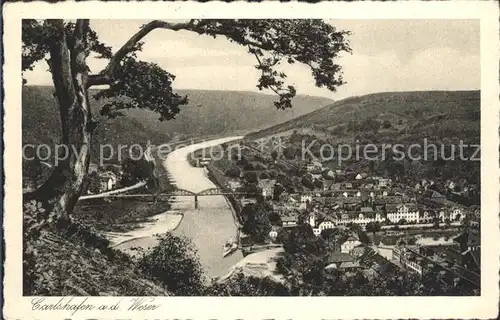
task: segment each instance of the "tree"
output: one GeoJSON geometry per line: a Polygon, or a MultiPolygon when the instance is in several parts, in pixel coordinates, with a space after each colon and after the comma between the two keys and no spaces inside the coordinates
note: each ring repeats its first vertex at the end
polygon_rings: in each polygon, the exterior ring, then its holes
{"type": "Polygon", "coordinates": [[[203,289],[203,271],[197,255],[197,251],[189,238],[176,236],[170,233],[166,233],[158,237],[158,244],[150,250],[140,252],[138,260],[138,267],[141,272],[148,277],[159,280],[168,290],[178,295],[198,295],[203,289]]]}
{"type": "Polygon", "coordinates": [[[381,227],[379,222],[378,221],[376,222],[369,222],[365,227],[366,231],[368,232],[372,232],[374,234],[378,231],[380,231],[381,227]]]}
{"type": "Polygon", "coordinates": [[[225,176],[232,178],[239,178],[241,173],[241,170],[235,165],[233,165],[225,171],[225,176]]]}
{"type": "Polygon", "coordinates": [[[154,165],[148,161],[144,159],[135,160],[131,158],[127,158],[122,161],[122,171],[123,171],[121,183],[124,186],[129,186],[134,184],[140,181],[148,181],[153,178],[154,170],[154,165]]]}
{"type": "Polygon", "coordinates": [[[250,184],[254,184],[258,183],[258,176],[256,172],[254,171],[248,171],[243,173],[243,178],[245,182],[250,184]]]}
{"type": "Polygon", "coordinates": [[[386,119],[386,120],[383,121],[382,125],[384,129],[392,128],[391,127],[392,125],[390,121],[386,119]]]}
{"type": "Polygon", "coordinates": [[[271,156],[273,160],[276,160],[278,157],[278,152],[275,150],[274,149],[271,153],[271,156]]]}
{"type": "Polygon", "coordinates": [[[284,285],[272,280],[268,278],[262,278],[250,276],[246,276],[240,272],[232,276],[223,283],[219,283],[215,282],[213,283],[205,289],[204,296],[288,296],[289,294],[287,289],[284,285]]]}
{"type": "Polygon", "coordinates": [[[274,186],[273,195],[273,199],[274,201],[278,201],[280,196],[285,190],[285,189],[281,184],[277,183],[274,186]]]}
{"type": "Polygon", "coordinates": [[[242,231],[246,234],[248,234],[254,242],[259,243],[263,242],[269,234],[271,230],[271,225],[268,213],[265,209],[262,204],[249,204],[242,208],[241,215],[243,219],[242,231]]]}
{"type": "Polygon", "coordinates": [[[74,22],[66,22],[60,19],[40,20],[26,19],[22,21],[22,71],[31,70],[37,61],[47,59],[52,77],[61,117],[62,143],[73,148],[74,152],[54,170],[49,179],[36,190],[25,195],[25,200],[38,199],[47,210],[64,216],[70,213],[82,191],[84,179],[88,171],[90,156],[89,146],[97,124],[93,119],[89,101],[89,89],[95,86],[109,85],[94,95],[96,99],[107,99],[99,114],[112,118],[123,115],[123,109],[140,108],[157,113],[160,121],[173,119],[183,105],[188,103],[187,97],[174,93],[172,86],[175,76],[153,63],[138,60],[136,53],[142,49],[143,39],[154,30],[186,31],[208,36],[225,38],[229,41],[245,47],[257,60],[256,68],[262,73],[256,86],[261,90],[270,90],[279,95],[274,107],[281,109],[290,108],[292,99],[296,94],[296,88],[285,84],[286,75],[276,69],[283,62],[291,64],[297,62],[307,65],[311,70],[316,85],[334,91],[343,84],[342,71],[336,60],[340,53],[352,51],[346,38],[349,32],[339,30],[321,20],[297,19],[267,20],[213,20],[193,19],[186,22],[174,23],[163,21],[152,21],[144,25],[120,48],[114,53],[111,48],[99,40],[97,33],[91,27],[88,19],[79,19],[74,22]],[[96,74],[90,74],[87,59],[92,52],[100,58],[108,60],[106,67],[96,74]]]}
{"type": "Polygon", "coordinates": [[[31,188],[36,188],[43,180],[43,166],[39,158],[35,155],[29,156],[33,160],[23,160],[22,164],[23,170],[23,177],[27,177],[27,186],[31,188]]]}

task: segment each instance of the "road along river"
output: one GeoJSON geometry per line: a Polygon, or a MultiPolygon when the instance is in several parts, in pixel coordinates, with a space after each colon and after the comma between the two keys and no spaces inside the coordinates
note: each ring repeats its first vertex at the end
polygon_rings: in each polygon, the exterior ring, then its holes
{"type": "MultiPolygon", "coordinates": [[[[198,250],[199,258],[206,275],[212,277],[225,275],[231,267],[243,258],[240,250],[223,259],[222,251],[223,245],[228,239],[237,235],[237,229],[230,206],[224,197],[216,195],[217,196],[199,196],[199,209],[195,209],[194,202],[194,197],[176,197],[172,204],[172,211],[176,212],[181,211],[183,215],[182,221],[178,225],[174,223],[176,227],[173,233],[179,235],[183,235],[191,239],[198,250]]],[[[169,154],[163,164],[166,168],[173,183],[179,188],[195,192],[217,187],[207,176],[203,168],[192,167],[187,160],[187,156],[198,149],[207,148],[238,139],[243,137],[229,137],[198,143],[177,149],[169,154]]],[[[154,234],[172,230],[172,223],[168,223],[169,218],[160,218],[151,225],[146,225],[142,228],[135,230],[133,234],[129,234],[126,241],[115,247],[124,250],[131,247],[142,247],[146,248],[155,245],[154,234]]]]}

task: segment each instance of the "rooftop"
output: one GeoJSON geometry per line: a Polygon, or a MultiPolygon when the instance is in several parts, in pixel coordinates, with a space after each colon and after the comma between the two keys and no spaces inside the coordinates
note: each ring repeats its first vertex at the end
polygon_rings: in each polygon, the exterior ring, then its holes
{"type": "Polygon", "coordinates": [[[328,258],[328,263],[351,262],[355,261],[354,260],[354,258],[350,255],[346,253],[338,252],[331,252],[328,258]]]}

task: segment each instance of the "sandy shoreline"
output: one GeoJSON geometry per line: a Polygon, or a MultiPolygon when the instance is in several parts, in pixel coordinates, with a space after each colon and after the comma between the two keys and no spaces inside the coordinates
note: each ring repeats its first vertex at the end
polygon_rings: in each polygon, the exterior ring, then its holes
{"type": "MultiPolygon", "coordinates": [[[[183,214],[175,213],[166,212],[153,216],[150,222],[145,223],[136,229],[125,233],[106,233],[111,242],[111,247],[117,249],[125,251],[129,251],[129,249],[135,246],[136,240],[143,239],[151,236],[151,233],[157,233],[159,234],[174,231],[180,224],[183,218],[183,214]]],[[[154,240],[150,242],[154,245],[154,240]]]]}

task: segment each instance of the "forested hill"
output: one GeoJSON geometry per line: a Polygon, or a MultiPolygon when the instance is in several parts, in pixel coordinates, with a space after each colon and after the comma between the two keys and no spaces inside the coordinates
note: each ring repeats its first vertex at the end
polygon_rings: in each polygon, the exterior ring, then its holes
{"type": "Polygon", "coordinates": [[[420,139],[427,138],[431,140],[461,140],[479,143],[480,123],[480,91],[420,91],[418,92],[395,92],[379,93],[353,97],[338,101],[312,112],[280,124],[249,134],[248,137],[262,137],[295,130],[309,131],[321,136],[333,137],[337,142],[358,140],[373,143],[383,142],[392,143],[409,141],[416,142],[420,139]]]}
{"type": "MultiPolygon", "coordinates": [[[[373,144],[377,146],[388,145],[404,145],[403,150],[410,150],[409,146],[413,145],[412,157],[420,157],[421,161],[410,161],[409,157],[405,157],[404,161],[398,161],[389,156],[375,161],[351,157],[341,165],[360,171],[373,172],[380,175],[389,175],[409,183],[415,183],[424,178],[435,180],[437,185],[443,185],[449,179],[456,181],[464,180],[480,189],[480,168],[479,153],[475,153],[480,142],[480,91],[424,91],[420,92],[394,92],[371,94],[342,100],[281,124],[246,135],[248,139],[254,139],[280,135],[285,140],[293,141],[291,148],[300,155],[301,142],[308,146],[311,141],[316,141],[310,150],[317,156],[323,146],[351,145],[351,147],[373,144]],[[462,161],[460,150],[460,143],[471,146],[464,149],[462,161]]],[[[338,163],[336,158],[330,162],[338,163]]]]}
{"type": "MultiPolygon", "coordinates": [[[[293,100],[294,108],[287,110],[278,110],[272,105],[277,96],[248,92],[226,91],[190,90],[178,90],[182,94],[188,95],[189,101],[188,105],[181,107],[181,111],[175,120],[164,122],[157,121],[158,117],[155,113],[142,110],[129,110],[126,116],[111,120],[98,119],[100,123],[94,138],[94,144],[103,143],[123,144],[144,143],[149,139],[154,143],[164,143],[175,137],[181,139],[193,136],[214,135],[227,135],[257,130],[274,125],[315,110],[332,102],[326,98],[306,96],[298,96],[293,100]]],[[[60,131],[60,122],[57,103],[53,95],[53,88],[46,86],[24,86],[22,93],[23,123],[23,143],[53,143],[59,141],[60,131]]],[[[93,115],[98,117],[98,111],[103,103],[92,100],[93,115]]]]}

